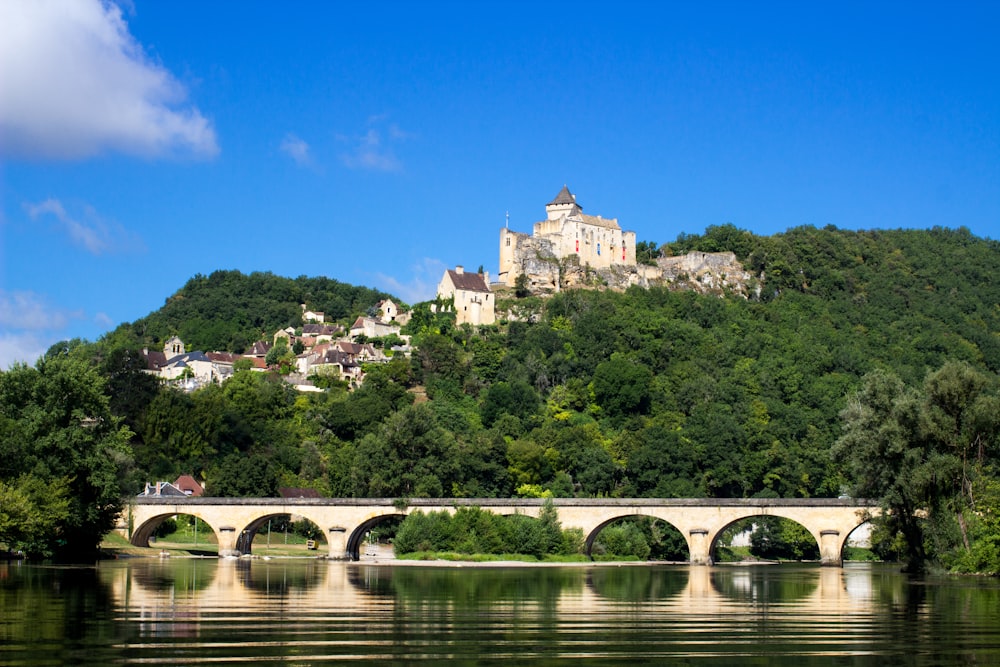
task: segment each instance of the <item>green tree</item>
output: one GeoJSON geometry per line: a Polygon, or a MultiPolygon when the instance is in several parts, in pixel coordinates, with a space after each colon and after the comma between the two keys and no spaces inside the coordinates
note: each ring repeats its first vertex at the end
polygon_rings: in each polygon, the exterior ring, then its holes
{"type": "Polygon", "coordinates": [[[110,410],[104,379],[89,363],[70,354],[55,354],[39,361],[34,368],[19,364],[0,374],[0,481],[17,488],[37,507],[47,507],[52,530],[41,539],[31,539],[32,557],[50,556],[62,560],[88,560],[96,554],[101,539],[114,525],[124,506],[125,484],[131,464],[130,432],[110,410]],[[31,491],[45,486],[54,493],[52,507],[40,500],[41,495],[31,491]],[[56,502],[65,486],[67,505],[65,515],[56,502]]]}
{"type": "Polygon", "coordinates": [[[651,388],[653,377],[652,373],[647,367],[629,361],[619,355],[612,355],[611,360],[599,364],[594,372],[592,387],[596,403],[612,417],[623,417],[635,414],[644,414],[649,411],[651,403],[651,388]]]}
{"type": "Polygon", "coordinates": [[[996,449],[999,417],[995,395],[984,393],[990,380],[963,362],[950,362],[928,375],[920,389],[908,388],[894,375],[880,371],[866,376],[862,389],[850,400],[844,412],[844,433],[835,446],[833,455],[846,466],[858,495],[882,499],[883,513],[879,519],[891,534],[901,533],[906,546],[905,560],[908,572],[922,572],[929,557],[946,559],[950,550],[970,551],[971,544],[966,522],[975,505],[974,483],[987,472],[986,464],[996,449]]]}
{"type": "Polygon", "coordinates": [[[50,558],[56,555],[56,549],[63,525],[69,520],[69,482],[65,479],[57,479],[47,483],[34,475],[26,475],[10,484],[0,481],[0,541],[12,550],[24,552],[29,558],[50,558]]]}

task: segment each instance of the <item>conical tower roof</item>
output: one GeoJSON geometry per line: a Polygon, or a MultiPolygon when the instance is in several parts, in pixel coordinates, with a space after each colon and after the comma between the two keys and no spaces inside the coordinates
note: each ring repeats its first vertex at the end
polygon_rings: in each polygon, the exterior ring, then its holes
{"type": "Polygon", "coordinates": [[[553,201],[552,201],[547,205],[576,204],[575,198],[568,189],[568,188],[565,184],[553,201]]]}

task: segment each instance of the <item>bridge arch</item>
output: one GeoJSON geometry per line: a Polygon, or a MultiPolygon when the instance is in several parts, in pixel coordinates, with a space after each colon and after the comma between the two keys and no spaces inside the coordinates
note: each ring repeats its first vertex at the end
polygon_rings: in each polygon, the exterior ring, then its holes
{"type": "Polygon", "coordinates": [[[618,522],[632,518],[647,518],[656,521],[663,522],[679,533],[684,540],[689,554],[692,547],[690,537],[683,532],[679,526],[669,519],[659,515],[655,512],[641,512],[623,514],[606,519],[597,525],[585,535],[585,547],[584,551],[587,556],[592,558],[592,552],[594,544],[602,530],[609,526],[618,522]]]}
{"type": "Polygon", "coordinates": [[[358,561],[360,557],[361,548],[368,533],[371,529],[387,520],[395,518],[404,519],[409,513],[405,511],[396,511],[381,514],[370,518],[357,525],[347,538],[346,545],[346,555],[349,560],[358,561]]]}
{"type": "Polygon", "coordinates": [[[717,560],[718,550],[721,546],[720,542],[730,528],[745,522],[758,529],[761,524],[767,524],[769,519],[777,519],[793,523],[804,531],[810,536],[816,549],[815,553],[818,558],[821,553],[821,536],[815,534],[819,531],[812,530],[798,519],[788,516],[789,512],[756,512],[740,518],[735,519],[722,526],[711,539],[709,547],[709,554],[713,562],[717,560]]]}
{"type": "MultiPolygon", "coordinates": [[[[323,532],[319,523],[305,514],[286,512],[273,512],[262,514],[254,519],[242,529],[237,537],[235,549],[242,554],[251,554],[253,543],[257,533],[270,521],[287,516],[290,522],[292,518],[297,516],[315,526],[318,533],[322,536],[323,532]]],[[[319,541],[325,544],[326,540],[324,535],[319,541]]]]}
{"type": "Polygon", "coordinates": [[[143,519],[139,525],[134,527],[132,533],[128,538],[130,543],[134,546],[143,547],[150,547],[149,541],[158,527],[166,520],[178,515],[187,515],[196,517],[210,529],[218,542],[220,537],[220,529],[213,521],[208,519],[205,512],[201,512],[194,508],[186,508],[182,510],[157,513],[143,519]]]}

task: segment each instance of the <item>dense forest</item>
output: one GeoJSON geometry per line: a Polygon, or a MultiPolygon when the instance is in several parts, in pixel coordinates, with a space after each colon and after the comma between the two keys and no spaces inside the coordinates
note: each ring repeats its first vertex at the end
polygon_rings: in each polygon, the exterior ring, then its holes
{"type": "MultiPolygon", "coordinates": [[[[298,394],[278,376],[242,370],[225,383],[185,394],[142,373],[140,350],[177,333],[194,348],[239,350],[261,336],[300,322],[300,302],[345,323],[388,295],[323,279],[223,272],[193,278],[159,310],[92,343],[73,341],[55,346],[36,367],[15,367],[0,376],[0,491],[12,494],[33,479],[49,479],[38,463],[21,463],[20,449],[36,447],[38,425],[24,426],[27,387],[71,367],[85,368],[106,399],[100,422],[117,450],[124,432],[129,454],[117,481],[131,495],[145,482],[192,472],[216,495],[273,496],[281,486],[312,487],[329,496],[421,497],[432,496],[806,497],[863,494],[897,503],[900,535],[934,543],[907,556],[917,560],[968,545],[996,522],[998,439],[997,383],[1000,366],[1000,245],[960,229],[854,231],[802,227],[764,238],[726,224],[664,244],[642,243],[644,260],[693,250],[734,252],[754,278],[750,298],[657,288],[625,291],[567,290],[551,297],[499,295],[500,325],[471,329],[419,304],[404,333],[412,335],[414,353],[371,368],[361,389],[298,394]],[[932,504],[944,518],[927,537],[903,519],[932,504]],[[914,494],[901,493],[895,470],[914,494]],[[881,440],[864,436],[888,428],[881,440]]],[[[992,544],[1000,564],[1000,538],[992,544]]]]}
{"type": "Polygon", "coordinates": [[[325,313],[328,320],[348,322],[369,311],[378,301],[389,298],[389,294],[369,288],[354,286],[324,277],[300,277],[292,279],[259,272],[245,275],[237,271],[216,271],[208,276],[196,275],[175,294],[167,299],[162,308],[135,322],[120,326],[110,337],[121,337],[125,343],[140,340],[152,347],[175,335],[185,341],[190,349],[242,353],[255,341],[269,338],[278,329],[290,326],[299,328],[302,324],[300,304],[307,304],[312,310],[325,313]]]}

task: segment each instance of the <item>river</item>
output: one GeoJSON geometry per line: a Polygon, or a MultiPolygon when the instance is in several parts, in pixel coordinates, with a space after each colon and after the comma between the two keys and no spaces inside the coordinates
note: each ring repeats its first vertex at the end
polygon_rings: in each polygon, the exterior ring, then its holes
{"type": "Polygon", "coordinates": [[[102,562],[95,567],[63,567],[0,563],[0,665],[203,665],[207,664],[316,665],[349,660],[352,664],[539,665],[975,665],[1000,664],[1000,582],[994,579],[941,577],[915,583],[903,578],[893,566],[853,563],[842,569],[803,565],[689,567],[681,565],[484,567],[359,564],[308,559],[290,560],[140,559],[102,562]]]}

